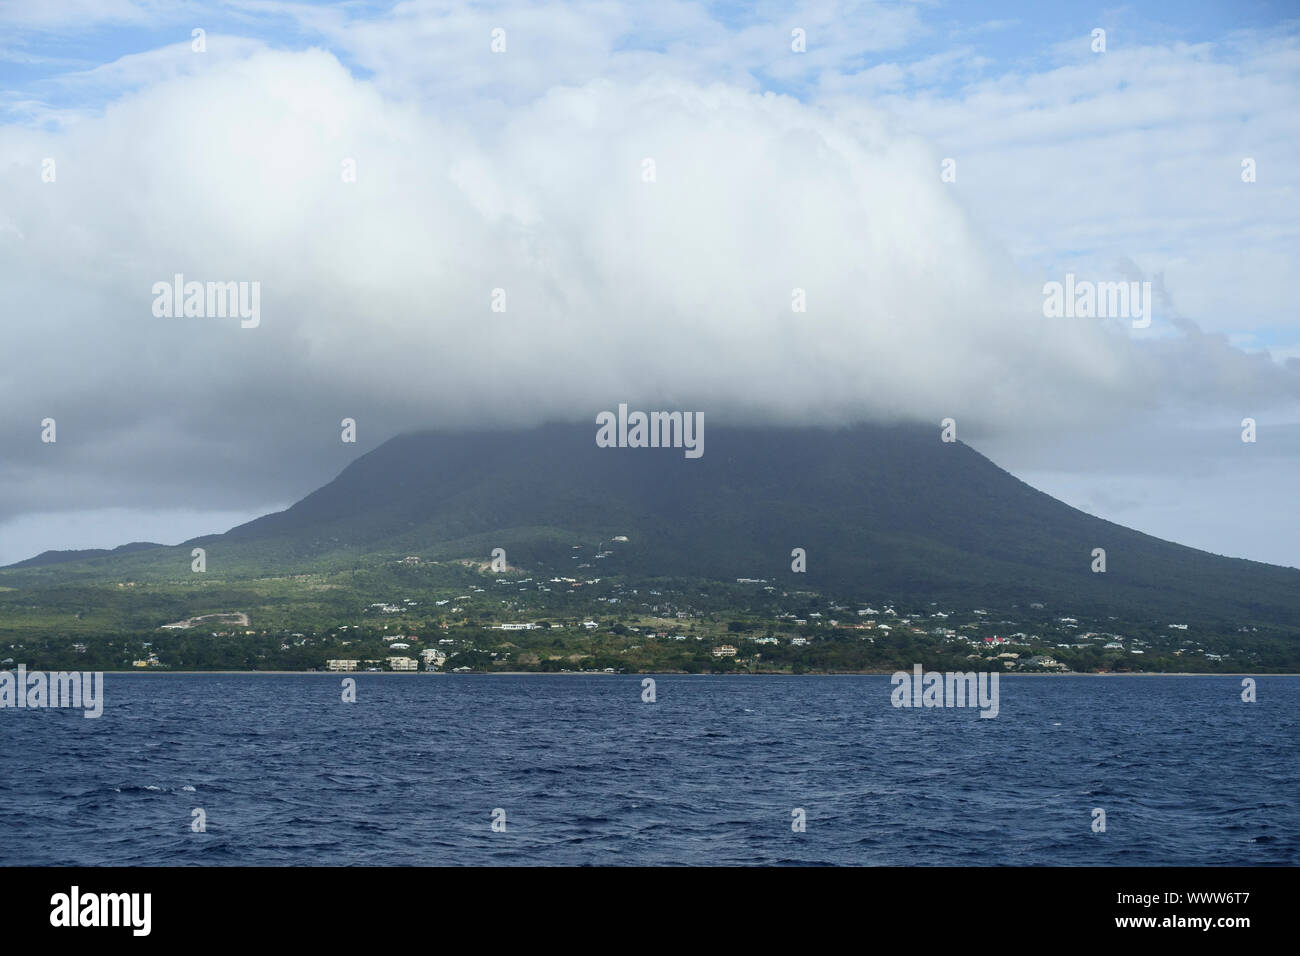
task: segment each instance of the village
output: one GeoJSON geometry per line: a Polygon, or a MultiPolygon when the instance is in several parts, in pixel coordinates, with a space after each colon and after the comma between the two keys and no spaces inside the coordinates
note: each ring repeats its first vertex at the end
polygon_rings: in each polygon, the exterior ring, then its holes
{"type": "MultiPolygon", "coordinates": [[[[898,608],[891,602],[847,604],[809,592],[781,590],[759,578],[736,578],[733,585],[704,592],[699,584],[661,583],[651,587],[597,577],[552,576],[547,578],[496,575],[457,592],[397,594],[364,605],[350,623],[297,631],[259,630],[244,612],[222,612],[162,626],[162,630],[198,632],[203,622],[237,622],[239,628],[200,632],[217,641],[236,638],[271,647],[254,653],[255,666],[338,672],[453,673],[515,672],[630,673],[650,670],[737,673],[876,672],[918,659],[1013,673],[1122,673],[1223,670],[1238,663],[1214,641],[1207,646],[1185,622],[1152,622],[1139,629],[1052,612],[1038,601],[1008,613],[982,608],[898,608]]],[[[133,670],[184,667],[161,650],[163,638],[141,643],[141,654],[129,660],[133,670]]]]}

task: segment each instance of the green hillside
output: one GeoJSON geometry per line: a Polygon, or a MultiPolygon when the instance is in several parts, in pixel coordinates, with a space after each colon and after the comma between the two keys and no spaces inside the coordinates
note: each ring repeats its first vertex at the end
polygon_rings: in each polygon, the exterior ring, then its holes
{"type": "MultiPolygon", "coordinates": [[[[50,555],[0,571],[0,604],[13,622],[25,594],[82,606],[82,620],[107,620],[115,607],[132,609],[116,623],[134,627],[179,612],[199,613],[204,590],[308,574],[375,573],[408,554],[427,562],[488,561],[493,548],[504,548],[510,567],[545,575],[605,575],[630,580],[671,577],[729,582],[748,577],[838,597],[1002,607],[1039,603],[1128,619],[1192,620],[1225,629],[1254,623],[1292,629],[1300,620],[1300,571],[1212,555],[1159,540],[1079,512],[1022,483],[962,443],[942,444],[935,428],[864,426],[840,429],[709,428],[704,457],[688,460],[679,449],[599,449],[591,426],[554,425],[530,429],[406,435],[394,439],[352,463],[338,477],[287,510],[175,548],[141,545],[106,554],[50,555]],[[207,572],[200,576],[189,569],[193,546],[206,549],[207,572]],[[807,573],[791,571],[791,549],[806,549],[807,573]],[[1092,549],[1106,549],[1107,572],[1091,572],[1092,549]]],[[[314,593],[321,608],[328,608],[351,578],[314,593]]],[[[289,607],[305,596],[286,582],[282,601],[289,607]]],[[[445,576],[469,572],[460,565],[447,564],[445,576]]],[[[264,583],[248,598],[271,598],[264,583]]]]}

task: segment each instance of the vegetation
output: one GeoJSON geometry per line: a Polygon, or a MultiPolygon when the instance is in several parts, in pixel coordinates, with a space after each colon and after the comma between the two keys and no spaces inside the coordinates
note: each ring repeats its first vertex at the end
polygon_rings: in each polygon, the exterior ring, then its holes
{"type": "Polygon", "coordinates": [[[1019,482],[964,445],[941,443],[936,428],[711,429],[705,457],[690,461],[673,449],[599,449],[587,427],[555,426],[511,432],[403,436],[356,460],[339,477],[286,511],[175,548],[137,543],[109,552],[49,554],[0,570],[0,659],[46,667],[133,668],[137,660],[168,669],[320,669],[332,658],[385,662],[396,634],[411,635],[409,657],[433,645],[450,655],[443,668],[788,673],[997,666],[1005,670],[1300,671],[1300,571],[1225,558],[1164,542],[1083,514],[1019,482]],[[1092,572],[1092,550],[1106,548],[1106,573],[1092,572]],[[806,549],[807,571],[792,571],[791,550],[806,549]],[[506,550],[506,571],[489,568],[495,548],[506,550]],[[205,549],[206,571],[192,570],[192,549],[205,549]],[[497,625],[545,622],[535,630],[498,630],[497,625]],[[211,617],[245,614],[247,625],[211,617]],[[734,657],[713,654],[723,644],[736,648],[734,657]]]}
{"type": "Polygon", "coordinates": [[[384,670],[389,656],[417,657],[431,647],[446,655],[441,670],[562,672],[827,673],[909,670],[915,664],[942,670],[998,669],[1007,672],[1300,672],[1300,644],[1284,626],[1226,629],[1206,621],[1092,616],[1072,608],[894,605],[883,594],[836,598],[813,591],[677,578],[634,581],[619,577],[560,580],[530,578],[518,571],[495,574],[456,563],[412,566],[391,562],[354,571],[242,580],[85,587],[39,587],[0,592],[0,660],[45,669],[139,669],[208,670],[322,670],[327,660],[350,659],[384,670]],[[503,624],[532,624],[531,630],[503,630],[503,624]],[[714,655],[722,647],[735,647],[734,658],[714,655]],[[163,629],[158,624],[184,621],[190,627],[163,629]]]}

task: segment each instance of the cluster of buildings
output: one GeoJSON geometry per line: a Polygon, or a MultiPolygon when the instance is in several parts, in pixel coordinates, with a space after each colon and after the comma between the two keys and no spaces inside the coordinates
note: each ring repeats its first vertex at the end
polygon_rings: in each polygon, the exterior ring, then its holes
{"type": "Polygon", "coordinates": [[[422,662],[425,669],[431,671],[440,668],[447,659],[446,653],[436,647],[421,650],[419,659],[401,655],[391,655],[382,660],[336,659],[325,660],[326,670],[332,672],[354,672],[366,665],[371,665],[376,669],[385,664],[390,671],[401,672],[414,672],[419,670],[422,662]]]}

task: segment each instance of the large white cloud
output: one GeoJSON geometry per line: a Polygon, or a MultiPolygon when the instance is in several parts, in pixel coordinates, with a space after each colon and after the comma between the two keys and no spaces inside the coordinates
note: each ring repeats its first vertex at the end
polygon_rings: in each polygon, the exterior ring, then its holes
{"type": "MultiPolygon", "coordinates": [[[[512,20],[509,53],[493,58],[483,26],[491,19],[391,20],[341,33],[328,18],[317,25],[375,74],[362,80],[328,51],[289,52],[214,34],[204,56],[181,44],[64,82],[117,84],[107,108],[54,129],[0,126],[0,277],[18,321],[5,330],[12,360],[0,370],[0,438],[12,452],[0,480],[0,514],[115,505],[234,509],[302,494],[355,451],[337,442],[339,419],[358,418],[365,447],[404,428],[590,418],[621,401],[704,410],[718,418],[814,422],[899,416],[933,423],[951,414],[970,435],[1103,423],[1162,406],[1263,410],[1295,399],[1295,374],[1159,313],[1156,336],[1137,340],[1124,325],[1042,318],[1039,262],[1069,263],[1042,251],[1058,228],[1072,244],[1091,220],[1090,191],[1030,222],[1009,182],[1046,176],[1008,129],[968,131],[958,183],[941,183],[943,103],[923,102],[909,115],[895,96],[822,84],[809,102],[761,92],[745,70],[706,69],[696,60],[724,47],[716,26],[687,4],[670,10],[696,33],[689,67],[665,40],[655,52],[612,53],[615,15],[512,20]],[[151,315],[151,285],[180,271],[189,279],[260,281],[262,322],[256,330],[218,319],[161,319],[151,315]],[[992,176],[983,195],[969,185],[1003,148],[1023,166],[992,176]],[[58,448],[39,444],[37,423],[48,414],[59,420],[58,448]],[[480,37],[483,46],[449,53],[448,33],[480,37]],[[57,182],[39,181],[43,158],[57,161],[57,182]],[[507,312],[489,310],[494,288],[506,290],[507,312]],[[790,310],[795,287],[807,293],[807,313],[790,310]],[[342,182],[343,161],[356,161],[357,182],[342,182]],[[654,160],[655,182],[643,181],[644,160],[654,160]]],[[[1013,116],[1018,93],[994,86],[977,98],[990,116],[1013,116]]],[[[1070,126],[1060,91],[1048,94],[1054,118],[1025,128],[1022,140],[1070,126]]],[[[749,59],[782,32],[754,26],[734,41],[749,59]]],[[[1106,177],[1140,194],[1119,159],[1106,177]]],[[[1071,194],[1054,152],[1054,196],[1071,194]]],[[[1117,149],[1142,150],[1121,132],[1108,141],[1117,149]]],[[[1108,252],[1137,256],[1141,251],[1117,242],[1108,252]]]]}
{"type": "Polygon", "coordinates": [[[180,390],[179,410],[204,420],[249,392],[282,405],[321,383],[404,407],[461,407],[487,419],[581,415],[624,394],[813,418],[893,411],[925,419],[959,411],[975,420],[1072,414],[1082,397],[1100,405],[1143,395],[1157,360],[1100,323],[1043,320],[1038,282],[1018,277],[1009,258],[971,223],[954,191],[939,181],[935,151],[865,105],[836,112],[777,96],[665,78],[558,88],[489,124],[445,120],[427,106],[390,101],[369,84],[355,80],[327,53],[260,52],[197,75],[177,77],[116,101],[102,117],[57,134],[5,133],[3,147],[13,195],[4,235],[8,279],[35,320],[16,330],[33,376],[46,367],[79,370],[58,385],[65,401],[84,393],[130,418],[180,390]],[[156,319],[149,312],[151,284],[176,272],[197,279],[258,280],[262,285],[263,326],[243,332],[221,321],[156,319]],[[40,159],[57,160],[57,183],[37,184],[40,159]],[[488,310],[493,288],[506,289],[507,313],[488,310]],[[358,182],[342,183],[340,163],[355,159],[358,182]],[[808,312],[791,311],[794,288],[806,290],[808,312]],[[654,160],[656,182],[643,182],[644,160],[654,160]]]}

